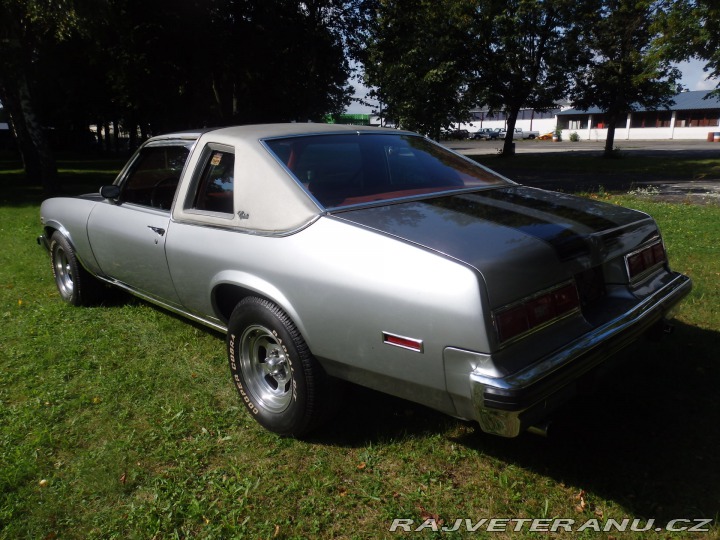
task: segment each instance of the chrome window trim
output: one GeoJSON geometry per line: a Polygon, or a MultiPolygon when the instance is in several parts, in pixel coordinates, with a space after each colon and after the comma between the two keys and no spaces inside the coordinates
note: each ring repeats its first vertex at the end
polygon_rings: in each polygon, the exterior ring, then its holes
{"type": "MultiPolygon", "coordinates": [[[[184,218],[176,219],[172,219],[171,223],[181,224],[213,229],[230,231],[254,236],[271,237],[276,237],[278,238],[291,236],[300,232],[312,225],[325,214],[318,214],[308,221],[293,229],[280,231],[265,231],[246,228],[242,228],[236,225],[234,219],[234,215],[230,216],[226,214],[217,213],[218,216],[228,217],[229,220],[233,219],[232,223],[226,224],[213,223],[184,218]]],[[[207,213],[202,214],[207,216],[207,213]]]]}
{"type": "MultiPolygon", "coordinates": [[[[190,181],[183,204],[183,212],[186,213],[215,217],[233,220],[235,215],[234,208],[232,213],[216,212],[196,209],[193,205],[199,186],[200,179],[211,157],[212,152],[216,151],[231,154],[236,158],[236,152],[234,147],[224,144],[212,142],[208,142],[201,150],[202,154],[198,161],[190,181]]],[[[236,191],[233,186],[233,198],[236,191]]],[[[237,167],[236,160],[233,167],[237,167]]]]}

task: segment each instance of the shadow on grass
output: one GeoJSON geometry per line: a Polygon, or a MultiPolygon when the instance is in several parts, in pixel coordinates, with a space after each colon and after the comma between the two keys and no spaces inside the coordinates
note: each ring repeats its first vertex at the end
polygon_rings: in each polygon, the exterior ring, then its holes
{"type": "Polygon", "coordinates": [[[580,397],[568,403],[553,416],[552,430],[548,439],[526,433],[515,439],[495,437],[470,429],[457,430],[458,421],[420,406],[363,389],[352,388],[344,413],[324,429],[317,442],[353,447],[373,441],[399,439],[437,433],[459,431],[466,434],[458,436],[448,435],[454,441],[500,460],[581,488],[616,502],[635,515],[660,521],[681,518],[717,518],[720,507],[720,433],[720,362],[716,356],[720,346],[720,334],[678,323],[673,335],[659,343],[641,341],[621,355],[618,367],[598,385],[592,395],[580,397]]]}
{"type": "MultiPolygon", "coordinates": [[[[474,156],[475,160],[519,183],[529,186],[572,193],[593,192],[602,189],[615,192],[625,192],[639,186],[672,184],[694,186],[697,182],[716,183],[720,177],[720,162],[717,158],[717,153],[706,149],[701,152],[657,152],[650,155],[635,156],[629,153],[624,159],[606,160],[599,158],[600,154],[574,151],[570,153],[522,154],[510,160],[497,159],[497,156],[474,156]]],[[[703,193],[708,191],[706,186],[697,189],[703,193]]]]}
{"type": "MultiPolygon", "coordinates": [[[[74,196],[86,193],[97,192],[102,185],[112,184],[116,177],[118,172],[125,162],[125,158],[111,159],[58,160],[58,173],[60,188],[58,196],[74,196]]],[[[32,182],[26,176],[19,161],[0,160],[0,206],[9,207],[15,207],[31,205],[39,205],[46,197],[43,192],[41,184],[32,182]]]]}
{"type": "MultiPolygon", "coordinates": [[[[473,423],[460,421],[413,403],[352,385],[344,386],[343,402],[333,419],[305,440],[309,442],[344,448],[360,448],[372,443],[442,436],[479,453],[616,502],[635,517],[655,520],[658,525],[673,519],[716,519],[720,508],[720,361],[716,352],[720,349],[720,333],[677,323],[675,333],[659,343],[641,340],[619,356],[617,367],[587,395],[583,395],[568,403],[553,415],[552,429],[548,439],[526,433],[512,440],[483,434],[473,423]]],[[[223,341],[222,335],[196,322],[190,325],[216,336],[220,348],[223,341]]],[[[114,302],[146,303],[131,296],[119,295],[114,302]]],[[[170,312],[165,313],[186,323],[185,319],[170,312]]]]}

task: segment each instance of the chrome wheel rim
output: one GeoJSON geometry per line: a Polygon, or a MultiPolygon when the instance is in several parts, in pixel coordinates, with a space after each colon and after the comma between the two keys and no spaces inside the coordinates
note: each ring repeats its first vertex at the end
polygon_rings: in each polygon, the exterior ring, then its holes
{"type": "Polygon", "coordinates": [[[247,389],[259,406],[275,414],[284,411],[288,406],[292,398],[292,375],[289,361],[285,350],[271,331],[264,326],[252,325],[243,332],[240,341],[240,366],[247,389]]]}
{"type": "Polygon", "coordinates": [[[62,296],[69,299],[72,296],[74,288],[74,280],[69,260],[64,249],[59,247],[55,250],[54,263],[55,278],[59,290],[62,296]]]}

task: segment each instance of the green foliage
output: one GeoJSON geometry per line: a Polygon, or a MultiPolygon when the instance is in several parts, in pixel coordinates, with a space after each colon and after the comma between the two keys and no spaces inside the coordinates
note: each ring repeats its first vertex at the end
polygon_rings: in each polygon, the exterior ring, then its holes
{"type": "Polygon", "coordinates": [[[552,108],[567,89],[568,77],[575,64],[570,3],[562,0],[543,1],[531,0],[514,0],[509,2],[478,1],[474,11],[470,39],[474,53],[472,60],[473,79],[471,84],[480,102],[487,104],[491,110],[506,110],[511,114],[523,107],[545,110],[552,108]]]}
{"type": "Polygon", "coordinates": [[[440,128],[450,120],[464,120],[471,106],[486,105],[493,111],[506,111],[508,115],[506,145],[512,144],[512,133],[519,110],[524,106],[542,110],[550,109],[566,93],[569,77],[581,56],[577,54],[577,40],[573,31],[574,3],[566,0],[514,0],[508,3],[489,0],[445,0],[438,2],[419,0],[393,0],[381,2],[376,23],[373,27],[364,60],[366,83],[376,87],[376,97],[383,103],[388,117],[398,120],[403,126],[437,136],[440,128]]]}
{"type": "MultiPolygon", "coordinates": [[[[699,0],[691,5],[696,6],[696,10],[693,14],[697,19],[697,24],[691,16],[689,21],[685,19],[686,26],[699,29],[686,41],[692,47],[691,51],[697,56],[707,60],[706,68],[708,72],[708,77],[715,78],[720,77],[720,7],[714,0],[699,0]]],[[[720,88],[720,82],[715,86],[720,88]]]]}
{"type": "Polygon", "coordinates": [[[88,124],[116,122],[129,131],[138,126],[146,133],[157,133],[174,129],[253,122],[321,120],[324,114],[342,112],[353,92],[347,84],[351,69],[345,55],[348,40],[360,23],[356,13],[363,0],[323,0],[305,4],[276,0],[260,2],[237,2],[233,0],[210,0],[206,2],[170,2],[166,0],[83,2],[67,0],[60,2],[1,0],[0,33],[14,32],[16,41],[0,40],[0,59],[16,59],[0,76],[9,87],[21,70],[32,80],[32,95],[42,123],[58,129],[87,129],[88,124]]]}
{"type": "Polygon", "coordinates": [[[511,155],[512,134],[520,108],[527,107],[542,111],[556,107],[556,102],[566,94],[570,75],[574,72],[581,57],[575,50],[577,42],[573,31],[574,3],[566,0],[516,0],[505,2],[491,0],[476,2],[470,41],[474,55],[472,61],[473,78],[469,84],[479,103],[487,104],[492,111],[504,110],[507,114],[507,133],[505,138],[503,155],[511,155]]]}
{"type": "Polygon", "coordinates": [[[380,3],[375,22],[371,27],[363,60],[365,83],[375,87],[374,96],[381,102],[386,117],[396,121],[405,128],[412,129],[439,139],[440,128],[446,126],[450,118],[463,118],[472,104],[464,93],[467,69],[466,54],[468,47],[465,41],[467,34],[463,29],[465,13],[463,3],[456,0],[399,0],[380,3]]]}
{"type": "Polygon", "coordinates": [[[670,56],[664,54],[659,24],[665,17],[666,3],[653,0],[589,0],[580,4],[583,11],[578,22],[580,30],[580,49],[585,58],[579,69],[574,72],[574,83],[570,92],[570,98],[575,108],[584,109],[598,107],[607,114],[608,133],[606,143],[606,154],[610,155],[614,142],[614,135],[617,119],[638,107],[655,108],[671,104],[672,96],[676,94],[677,82],[681,75],[678,69],[672,66],[670,56]]]}
{"type": "Polygon", "coordinates": [[[657,23],[662,35],[659,41],[660,50],[673,60],[686,60],[693,57],[706,60],[705,69],[710,79],[717,79],[720,75],[720,8],[715,0],[676,0],[671,3],[670,8],[657,23]]]}

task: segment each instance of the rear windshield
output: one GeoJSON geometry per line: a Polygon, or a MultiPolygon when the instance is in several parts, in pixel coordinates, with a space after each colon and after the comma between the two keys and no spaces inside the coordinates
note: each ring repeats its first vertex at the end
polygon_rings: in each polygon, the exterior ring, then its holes
{"type": "Polygon", "coordinates": [[[454,154],[420,136],[405,134],[364,134],[316,135],[267,140],[266,144],[279,160],[290,170],[310,194],[327,209],[411,196],[432,194],[455,190],[508,184],[505,180],[489,170],[454,154]]]}

